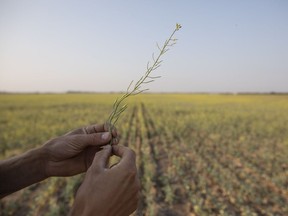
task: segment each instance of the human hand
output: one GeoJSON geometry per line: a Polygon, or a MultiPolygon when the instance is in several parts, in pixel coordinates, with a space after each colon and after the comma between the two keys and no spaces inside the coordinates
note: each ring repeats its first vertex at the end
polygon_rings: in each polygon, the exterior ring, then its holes
{"type": "Polygon", "coordinates": [[[62,136],[53,139],[46,142],[42,148],[46,154],[45,165],[46,170],[45,171],[47,177],[54,176],[69,176],[81,173],[87,170],[91,164],[93,160],[95,153],[100,150],[100,147],[107,144],[112,140],[112,144],[118,144],[119,138],[116,129],[112,126],[112,133],[109,132],[109,128],[112,125],[104,124],[98,124],[96,125],[91,125],[84,128],[80,128],[72,131],[62,136]]]}
{"type": "Polygon", "coordinates": [[[86,216],[90,215],[105,216],[128,216],[136,210],[139,197],[140,183],[137,174],[137,170],[135,162],[135,153],[127,147],[121,146],[113,146],[107,145],[100,151],[96,153],[92,164],[87,171],[84,181],[78,190],[75,199],[70,215],[79,215],[86,216]],[[110,168],[108,167],[108,163],[111,153],[121,158],[120,162],[110,168]]]}

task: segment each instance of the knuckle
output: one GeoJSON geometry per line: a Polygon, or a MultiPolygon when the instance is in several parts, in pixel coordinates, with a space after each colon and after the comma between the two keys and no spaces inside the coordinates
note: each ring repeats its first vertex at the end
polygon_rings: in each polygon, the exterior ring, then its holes
{"type": "Polygon", "coordinates": [[[101,142],[101,138],[100,140],[99,134],[93,133],[95,134],[91,134],[91,138],[93,143],[96,144],[102,143],[101,142]]]}
{"type": "Polygon", "coordinates": [[[89,134],[88,127],[83,127],[82,130],[84,134],[89,134]]]}
{"type": "Polygon", "coordinates": [[[132,158],[134,162],[136,159],[136,154],[134,150],[130,149],[128,149],[128,153],[131,158],[131,160],[132,158]]]}

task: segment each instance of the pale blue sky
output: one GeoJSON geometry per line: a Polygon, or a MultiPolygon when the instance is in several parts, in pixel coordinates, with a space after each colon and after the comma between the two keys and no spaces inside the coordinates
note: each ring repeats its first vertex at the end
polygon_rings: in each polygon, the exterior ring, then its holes
{"type": "Polygon", "coordinates": [[[251,91],[255,92],[288,91],[288,0],[262,0],[192,1],[149,0],[143,1],[130,0],[118,1],[86,1],[50,0],[44,1],[0,0],[0,91],[37,91],[64,92],[68,90],[93,91],[124,91],[132,79],[137,80],[145,71],[147,61],[151,59],[152,52],[157,53],[156,42],[160,44],[168,37],[173,30],[176,22],[181,23],[183,27],[177,34],[178,42],[164,57],[163,65],[154,73],[163,77],[150,85],[150,92],[236,92],[251,91]]]}

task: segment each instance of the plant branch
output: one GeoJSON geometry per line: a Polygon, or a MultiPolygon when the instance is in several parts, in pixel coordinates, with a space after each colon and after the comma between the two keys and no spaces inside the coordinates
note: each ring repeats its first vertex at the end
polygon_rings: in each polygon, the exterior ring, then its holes
{"type": "Polygon", "coordinates": [[[130,83],[126,91],[121,97],[116,99],[113,105],[113,107],[112,112],[111,112],[107,122],[111,125],[115,125],[122,113],[126,110],[127,106],[127,104],[122,105],[124,102],[128,97],[136,95],[149,90],[150,89],[142,89],[142,85],[150,83],[161,77],[162,76],[151,76],[150,73],[160,67],[162,62],[161,57],[170,49],[167,47],[171,47],[176,44],[177,40],[176,38],[173,38],[174,34],[181,28],[181,25],[177,23],[175,28],[171,35],[169,37],[164,43],[161,49],[160,45],[156,44],[159,51],[159,55],[155,58],[154,53],[152,55],[152,59],[153,63],[151,67],[149,62],[148,61],[147,66],[145,74],[133,85],[133,79],[130,83]]]}

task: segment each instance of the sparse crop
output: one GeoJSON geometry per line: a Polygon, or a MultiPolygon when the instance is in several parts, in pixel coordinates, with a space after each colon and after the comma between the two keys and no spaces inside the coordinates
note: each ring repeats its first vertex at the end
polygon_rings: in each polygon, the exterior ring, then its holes
{"type": "MultiPolygon", "coordinates": [[[[141,94],[131,98],[131,112],[124,113],[127,120],[116,126],[121,136],[122,143],[135,151],[139,177],[141,182],[141,196],[136,215],[288,215],[288,193],[287,186],[288,164],[288,124],[288,95],[222,95],[168,94],[141,94]]],[[[0,95],[0,158],[6,158],[37,146],[49,139],[76,127],[81,127],[96,118],[100,123],[105,121],[107,112],[114,100],[115,94],[80,94],[48,95],[42,94],[32,95],[4,95],[0,95]]],[[[83,175],[67,178],[50,178],[13,195],[13,199],[0,200],[0,215],[20,215],[24,212],[28,215],[66,215],[73,202],[74,194],[83,179],[83,175]]]]}

